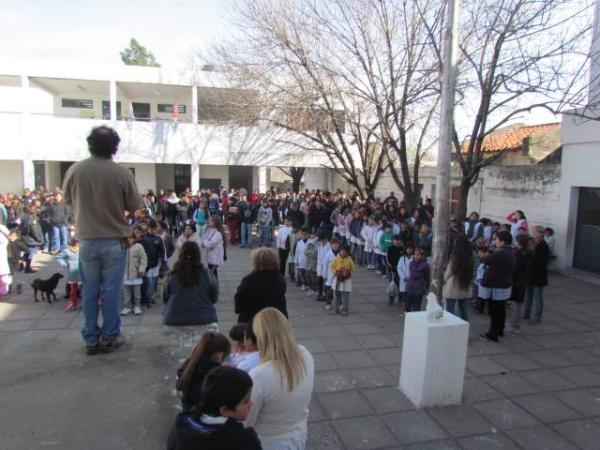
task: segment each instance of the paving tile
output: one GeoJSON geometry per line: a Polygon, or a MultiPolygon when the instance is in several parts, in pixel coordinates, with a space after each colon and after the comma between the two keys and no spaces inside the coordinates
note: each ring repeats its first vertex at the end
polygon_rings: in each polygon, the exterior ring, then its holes
{"type": "Polygon", "coordinates": [[[370,356],[366,350],[354,350],[350,351],[344,351],[334,352],[333,355],[334,359],[337,361],[341,368],[345,369],[352,368],[369,367],[375,365],[375,361],[370,356]]]}
{"type": "Polygon", "coordinates": [[[410,410],[414,409],[414,406],[410,400],[396,387],[384,387],[380,388],[363,390],[363,394],[368,400],[375,411],[380,414],[392,412],[410,410]]]}
{"type": "Polygon", "coordinates": [[[399,440],[402,445],[436,440],[447,438],[448,434],[424,411],[412,411],[396,413],[383,416],[386,423],[399,440]]]}
{"type": "Polygon", "coordinates": [[[379,334],[372,335],[360,335],[355,338],[361,346],[368,349],[382,348],[389,347],[394,347],[398,345],[391,339],[385,335],[379,334]]]}
{"type": "Polygon", "coordinates": [[[358,389],[371,388],[376,388],[386,386],[398,386],[398,379],[386,371],[381,367],[368,367],[370,368],[352,369],[348,369],[353,379],[353,383],[358,389]]]}
{"type": "Polygon", "coordinates": [[[344,325],[344,329],[352,336],[367,334],[375,334],[381,331],[378,327],[373,324],[369,323],[357,323],[355,324],[344,325]]]}
{"type": "Polygon", "coordinates": [[[312,450],[343,450],[344,447],[337,433],[333,427],[329,422],[309,422],[308,426],[307,449],[312,450]]]}
{"type": "Polygon", "coordinates": [[[317,396],[313,395],[309,404],[309,421],[318,421],[325,420],[328,419],[318,401],[317,396]]]}
{"type": "Polygon", "coordinates": [[[525,449],[548,450],[576,450],[577,447],[555,432],[546,427],[531,427],[527,428],[522,428],[505,431],[507,435],[525,449]]]}
{"type": "Polygon", "coordinates": [[[509,400],[497,400],[493,401],[480,403],[474,405],[475,409],[496,428],[502,430],[513,428],[538,425],[540,424],[535,418],[525,411],[509,400]]]}
{"type": "Polygon", "coordinates": [[[600,386],[600,377],[594,372],[582,366],[576,366],[572,367],[558,368],[554,371],[559,374],[573,382],[579,386],[584,387],[593,387],[600,386]]]}
{"type": "Polygon", "coordinates": [[[483,380],[498,391],[509,397],[530,394],[540,392],[539,388],[528,382],[519,375],[515,373],[508,373],[508,374],[488,376],[482,377],[483,380]]]}
{"type": "Polygon", "coordinates": [[[552,370],[548,369],[539,370],[520,372],[519,375],[525,380],[544,391],[553,391],[571,389],[578,387],[574,383],[559,375],[552,370]]]}
{"type": "Polygon", "coordinates": [[[0,322],[0,331],[20,331],[29,330],[38,320],[9,320],[7,321],[0,322]]]}
{"type": "Polygon", "coordinates": [[[408,446],[399,447],[399,449],[414,450],[461,450],[458,444],[451,440],[445,439],[446,440],[433,441],[422,443],[413,444],[408,446]]]}
{"type": "Polygon", "coordinates": [[[543,423],[550,423],[576,419],[581,418],[580,414],[568,407],[556,397],[549,393],[520,397],[512,400],[543,423]]]}
{"type": "Polygon", "coordinates": [[[316,339],[306,339],[298,340],[299,343],[304,346],[310,351],[313,356],[318,353],[323,353],[328,351],[320,339],[314,338],[316,339]]]}
{"type": "Polygon", "coordinates": [[[331,372],[319,372],[315,373],[314,387],[313,389],[315,393],[328,392],[335,392],[343,390],[349,390],[354,389],[353,378],[348,372],[340,371],[335,371],[331,372]]]}
{"type": "Polygon", "coordinates": [[[339,366],[333,358],[330,353],[318,353],[313,355],[315,366],[315,371],[329,371],[334,370],[339,368],[339,366]]]}
{"type": "Polygon", "coordinates": [[[459,437],[487,433],[491,431],[492,425],[482,418],[480,414],[470,405],[462,405],[449,407],[428,409],[428,413],[453,437],[459,437]]]}
{"type": "Polygon", "coordinates": [[[54,330],[68,328],[73,321],[73,317],[68,318],[43,319],[37,321],[32,325],[31,330],[54,330]]]}
{"type": "Polygon", "coordinates": [[[354,391],[345,392],[326,393],[317,394],[318,401],[322,408],[327,418],[332,419],[336,419],[368,415],[374,412],[366,398],[360,392],[354,391]]]}
{"type": "Polygon", "coordinates": [[[580,390],[575,390],[555,393],[554,395],[564,403],[584,416],[589,417],[600,416],[600,393],[595,393],[586,389],[578,389],[580,390]]]}
{"type": "Polygon", "coordinates": [[[503,434],[497,433],[462,438],[458,441],[463,450],[520,450],[520,447],[503,434]]]}
{"type": "Polygon", "coordinates": [[[320,339],[323,345],[327,350],[331,352],[336,351],[342,351],[356,349],[360,347],[355,339],[351,336],[347,335],[341,336],[324,337],[320,339]]]}
{"type": "Polygon", "coordinates": [[[524,356],[516,353],[510,354],[502,354],[493,356],[492,359],[503,366],[512,371],[524,371],[529,370],[540,369],[541,367],[539,364],[524,356]]]}
{"type": "Polygon", "coordinates": [[[346,332],[341,325],[326,325],[324,326],[311,327],[315,337],[316,336],[322,338],[337,336],[345,336],[346,332]]]}
{"type": "Polygon", "coordinates": [[[600,424],[590,420],[579,420],[575,421],[565,422],[553,425],[552,428],[570,441],[576,443],[580,448],[587,449],[595,449],[599,448],[600,434],[600,424]]]}
{"type": "Polygon", "coordinates": [[[333,426],[339,435],[346,449],[351,450],[374,449],[384,447],[391,447],[398,443],[395,437],[389,430],[385,423],[381,418],[372,416],[367,417],[343,419],[332,421],[333,426]]]}
{"type": "Polygon", "coordinates": [[[572,361],[565,357],[560,355],[554,351],[544,350],[546,351],[540,351],[532,352],[524,354],[525,357],[529,358],[538,363],[544,367],[548,368],[563,367],[572,365],[572,361]]]}
{"type": "Polygon", "coordinates": [[[395,364],[399,366],[401,360],[402,348],[396,347],[386,348],[371,349],[369,352],[370,356],[379,364],[384,365],[388,365],[395,364]]]}
{"type": "Polygon", "coordinates": [[[497,399],[502,398],[501,394],[483,381],[481,379],[473,377],[474,378],[465,378],[463,386],[463,401],[467,403],[473,403],[497,399]]]}
{"type": "Polygon", "coordinates": [[[499,374],[505,372],[507,372],[507,368],[496,361],[490,356],[471,356],[467,358],[467,362],[466,366],[469,371],[475,375],[484,375],[499,374]]]}

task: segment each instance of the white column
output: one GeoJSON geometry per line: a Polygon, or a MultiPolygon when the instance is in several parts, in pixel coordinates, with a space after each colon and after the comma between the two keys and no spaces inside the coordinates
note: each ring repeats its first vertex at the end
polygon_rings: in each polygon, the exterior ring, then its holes
{"type": "Polygon", "coordinates": [[[194,163],[192,163],[191,168],[191,191],[195,194],[200,188],[200,169],[198,164],[194,163]]]}
{"type": "Polygon", "coordinates": [[[197,86],[192,86],[192,122],[195,124],[199,123],[198,122],[198,99],[197,86]]]}
{"type": "Polygon", "coordinates": [[[268,191],[270,182],[269,177],[269,169],[268,167],[260,166],[262,167],[258,167],[258,188],[260,193],[264,193],[268,191]]]}
{"type": "Polygon", "coordinates": [[[114,80],[110,80],[109,83],[110,106],[110,120],[115,121],[117,120],[117,92],[116,81],[114,80]]]}
{"type": "Polygon", "coordinates": [[[25,189],[27,188],[33,190],[36,188],[35,183],[35,176],[34,165],[33,161],[29,158],[24,157],[22,161],[23,175],[23,188],[25,189]]]}

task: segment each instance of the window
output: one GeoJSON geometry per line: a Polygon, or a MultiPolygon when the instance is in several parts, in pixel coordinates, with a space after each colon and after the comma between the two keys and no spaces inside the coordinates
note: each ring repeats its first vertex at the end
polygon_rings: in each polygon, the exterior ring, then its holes
{"type": "Polygon", "coordinates": [[[45,161],[33,161],[34,169],[34,178],[35,188],[46,187],[45,165],[45,161]]]}
{"type": "MultiPolygon", "coordinates": [[[[173,111],[173,106],[175,105],[169,104],[159,104],[157,105],[158,109],[158,113],[172,113],[173,111]]],[[[178,109],[180,114],[185,114],[186,112],[186,105],[182,104],[178,104],[178,109]]]]}
{"type": "MultiPolygon", "coordinates": [[[[110,120],[110,101],[102,101],[102,119],[106,120],[110,120]]],[[[121,106],[121,102],[117,100],[116,110],[117,108],[117,115],[116,119],[121,121],[122,117],[121,106]]]]}
{"type": "Polygon", "coordinates": [[[83,99],[69,99],[63,98],[62,101],[62,107],[65,108],[70,108],[89,109],[93,109],[93,100],[83,99]]]}

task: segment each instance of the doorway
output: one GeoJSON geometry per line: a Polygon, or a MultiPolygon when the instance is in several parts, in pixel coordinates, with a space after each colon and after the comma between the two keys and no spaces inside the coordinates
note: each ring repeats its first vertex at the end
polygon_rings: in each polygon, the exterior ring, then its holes
{"type": "Polygon", "coordinates": [[[245,189],[247,193],[251,191],[253,177],[253,173],[252,166],[229,166],[229,188],[240,189],[245,189]]]}
{"type": "Polygon", "coordinates": [[[600,253],[597,248],[600,248],[600,188],[579,188],[579,201],[576,232],[575,246],[573,266],[580,269],[597,273],[600,272],[600,253]]]}
{"type": "Polygon", "coordinates": [[[174,164],[174,189],[176,193],[183,193],[187,189],[191,187],[191,165],[187,164],[174,164]]]}
{"type": "Polygon", "coordinates": [[[151,115],[151,109],[149,103],[139,103],[133,102],[132,104],[134,116],[135,116],[135,120],[142,121],[150,121],[151,115]]]}

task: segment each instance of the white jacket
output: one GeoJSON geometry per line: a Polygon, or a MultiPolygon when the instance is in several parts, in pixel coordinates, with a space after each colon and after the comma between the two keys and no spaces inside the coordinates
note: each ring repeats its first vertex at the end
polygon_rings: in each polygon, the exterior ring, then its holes
{"type": "Polygon", "coordinates": [[[306,259],[305,250],[309,240],[308,238],[305,242],[303,239],[299,239],[296,244],[296,248],[294,256],[294,262],[297,266],[298,269],[306,269],[306,259]]]}
{"type": "Polygon", "coordinates": [[[361,235],[364,240],[364,252],[372,252],[374,248],[374,237],[376,231],[378,227],[375,225],[364,224],[361,230],[361,235]]]}
{"type": "Polygon", "coordinates": [[[319,275],[323,277],[325,281],[324,282],[325,285],[331,287],[333,283],[334,274],[331,268],[331,264],[333,260],[334,260],[336,256],[330,246],[328,251],[323,258],[321,272],[319,275]]]}
{"type": "Polygon", "coordinates": [[[399,292],[406,292],[406,282],[405,280],[409,278],[410,273],[409,268],[412,258],[405,255],[399,259],[397,267],[397,271],[399,276],[399,292]]]}
{"type": "Polygon", "coordinates": [[[331,248],[331,244],[326,241],[325,243],[319,242],[317,244],[317,276],[323,277],[324,280],[327,276],[328,271],[326,267],[323,267],[323,262],[325,257],[331,248]]]}
{"type": "Polygon", "coordinates": [[[287,238],[290,234],[292,230],[292,228],[293,227],[284,225],[285,226],[280,227],[278,231],[277,238],[277,247],[280,249],[285,249],[285,245],[287,238]]]}

